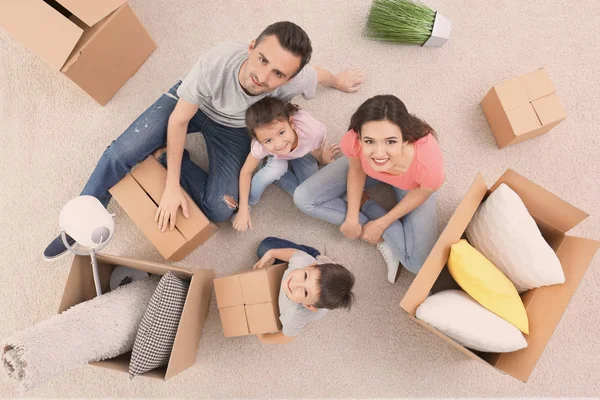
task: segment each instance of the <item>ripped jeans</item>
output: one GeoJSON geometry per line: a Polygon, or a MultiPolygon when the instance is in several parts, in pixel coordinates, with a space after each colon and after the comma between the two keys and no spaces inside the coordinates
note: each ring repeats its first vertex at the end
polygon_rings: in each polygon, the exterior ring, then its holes
{"type": "MultiPolygon", "coordinates": [[[[205,137],[209,162],[209,169],[208,173],[192,162],[187,151],[183,154],[180,183],[208,218],[214,222],[229,220],[235,209],[226,203],[224,197],[231,196],[237,203],[239,191],[239,172],[249,152],[251,140],[245,128],[231,128],[215,122],[198,109],[188,126],[188,133],[201,132],[205,137]]],[[[142,114],[105,150],[83,190],[81,194],[95,196],[106,208],[111,198],[108,190],[123,178],[138,163],[142,161],[159,148],[166,146],[168,120],[178,100],[177,89],[182,82],[179,81],[142,114]]],[[[162,157],[161,161],[164,166],[166,157],[162,157]]]]}

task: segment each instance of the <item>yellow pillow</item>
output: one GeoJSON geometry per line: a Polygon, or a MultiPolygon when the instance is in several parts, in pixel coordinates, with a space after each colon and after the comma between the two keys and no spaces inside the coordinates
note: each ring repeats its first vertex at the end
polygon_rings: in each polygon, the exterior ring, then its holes
{"type": "Polygon", "coordinates": [[[458,243],[452,244],[448,264],[448,268],[451,275],[461,288],[480,304],[487,309],[515,326],[524,333],[529,334],[528,319],[524,305],[513,283],[491,262],[465,240],[461,239],[458,243]]]}

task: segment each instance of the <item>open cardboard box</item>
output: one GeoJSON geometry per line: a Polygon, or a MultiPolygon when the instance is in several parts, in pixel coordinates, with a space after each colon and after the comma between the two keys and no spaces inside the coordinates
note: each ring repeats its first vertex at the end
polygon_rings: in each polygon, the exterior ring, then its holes
{"type": "Polygon", "coordinates": [[[189,217],[184,217],[181,207],[178,211],[174,230],[166,229],[163,233],[158,229],[154,217],[166,185],[167,171],[154,157],[150,156],[135,168],[119,182],[109,190],[118,203],[166,259],[172,261],[180,261],[197,247],[208,239],[212,234],[218,230],[218,226],[210,222],[188,194],[182,189],[187,202],[189,217]]]}
{"type": "Polygon", "coordinates": [[[524,382],[529,378],[600,245],[598,241],[567,235],[565,233],[587,218],[587,214],[515,172],[509,168],[489,190],[480,173],[479,174],[448,223],[400,304],[413,320],[455,347],[471,358],[485,363],[524,382]],[[521,295],[529,320],[530,334],[525,336],[528,344],[527,348],[514,352],[497,354],[472,352],[421,320],[415,318],[416,309],[430,293],[447,262],[451,245],[459,241],[480,203],[503,182],[518,194],[537,224],[544,237],[556,253],[562,265],[566,280],[564,284],[538,288],[525,292],[521,295]]]}
{"type": "Polygon", "coordinates": [[[506,81],[492,87],[481,103],[482,108],[499,148],[505,147],[546,133],[566,118],[566,112],[555,92],[556,88],[545,70],[543,68],[506,81]]]}
{"type": "Polygon", "coordinates": [[[62,72],[85,91],[99,103],[104,106],[124,84],[139,68],[156,48],[156,44],[131,9],[125,0],[0,0],[0,26],[19,42],[56,70],[62,72]]]}
{"type": "MultiPolygon", "coordinates": [[[[101,254],[97,254],[102,293],[106,293],[110,290],[109,281],[112,271],[119,265],[137,269],[153,274],[163,275],[169,271],[183,279],[189,279],[190,283],[188,292],[168,365],[142,374],[143,376],[167,380],[193,365],[195,361],[203,326],[207,315],[213,287],[214,272],[210,270],[199,269],[189,270],[185,268],[160,264],[130,258],[101,254]]],[[[96,293],[90,256],[75,255],[59,308],[59,314],[75,305],[96,297],[96,293]]],[[[113,359],[90,363],[94,365],[128,373],[131,351],[113,359]]]]}
{"type": "Polygon", "coordinates": [[[280,314],[278,300],[282,277],[288,266],[287,262],[255,270],[250,270],[229,276],[214,279],[215,294],[225,337],[252,335],[275,332],[281,329],[281,324],[279,318],[280,314]]]}

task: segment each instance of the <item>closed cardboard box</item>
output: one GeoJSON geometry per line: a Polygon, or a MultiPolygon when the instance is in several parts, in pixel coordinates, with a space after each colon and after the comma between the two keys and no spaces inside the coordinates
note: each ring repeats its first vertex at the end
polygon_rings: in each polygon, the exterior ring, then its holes
{"type": "Polygon", "coordinates": [[[571,229],[587,218],[587,214],[512,170],[507,170],[490,189],[479,174],[448,223],[423,266],[399,305],[418,323],[470,357],[491,366],[524,382],[529,378],[599,247],[600,242],[565,234],[571,229]],[[543,236],[556,253],[563,268],[566,280],[564,284],[550,286],[529,290],[521,295],[528,316],[530,334],[525,336],[529,347],[515,352],[498,354],[476,354],[456,342],[426,323],[415,318],[416,309],[427,297],[442,272],[446,273],[445,268],[452,245],[460,240],[466,228],[481,202],[503,182],[517,193],[536,222],[543,236]]]}
{"type": "Polygon", "coordinates": [[[275,332],[281,329],[279,306],[278,301],[279,292],[283,275],[289,264],[285,263],[273,265],[265,268],[246,271],[226,277],[214,279],[215,294],[225,337],[262,334],[275,332]]]}
{"type": "Polygon", "coordinates": [[[483,110],[499,148],[505,147],[546,133],[566,118],[566,112],[558,97],[553,83],[544,69],[535,71],[504,82],[493,87],[484,98],[481,103],[483,110]]]}
{"type": "Polygon", "coordinates": [[[155,49],[156,45],[147,31],[124,0],[6,0],[0,2],[0,26],[19,42],[56,70],[61,72],[78,85],[101,105],[105,105],[124,84],[139,68],[155,49]]]}
{"type": "Polygon", "coordinates": [[[218,226],[210,222],[188,194],[182,189],[187,202],[189,215],[187,219],[180,208],[177,213],[175,229],[171,231],[168,227],[163,233],[159,230],[154,218],[166,184],[167,172],[163,166],[154,157],[150,156],[135,168],[119,182],[109,190],[119,204],[163,256],[166,260],[175,261],[180,261],[197,247],[208,239],[212,234],[218,230],[218,226]]]}
{"type": "MultiPolygon", "coordinates": [[[[97,254],[99,274],[103,294],[108,292],[110,276],[116,266],[124,266],[144,271],[153,274],[163,275],[169,271],[181,278],[190,280],[188,292],[168,365],[142,374],[142,376],[167,380],[193,365],[195,362],[200,339],[212,295],[214,272],[210,270],[197,269],[189,270],[185,268],[165,265],[135,259],[104,254],[97,254]]],[[[59,307],[60,313],[79,303],[92,299],[96,296],[95,287],[90,257],[75,255],[59,307]]],[[[120,371],[128,373],[129,364],[131,353],[129,352],[113,359],[91,363],[92,365],[120,371]]]]}

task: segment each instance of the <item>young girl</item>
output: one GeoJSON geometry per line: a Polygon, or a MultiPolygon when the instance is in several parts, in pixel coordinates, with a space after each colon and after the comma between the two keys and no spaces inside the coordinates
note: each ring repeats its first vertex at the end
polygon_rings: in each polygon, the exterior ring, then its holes
{"type": "Polygon", "coordinates": [[[307,112],[299,109],[296,105],[271,97],[267,97],[247,108],[245,120],[248,131],[252,137],[251,150],[240,172],[239,185],[239,209],[233,220],[233,227],[240,232],[252,227],[250,215],[250,206],[256,205],[267,186],[274,182],[292,196],[297,186],[318,170],[317,161],[323,165],[328,165],[339,151],[339,147],[326,145],[326,126],[315,119],[307,112]],[[262,168],[252,177],[254,171],[264,157],[268,157],[262,168]]]}
{"type": "Polygon", "coordinates": [[[435,243],[437,236],[436,191],[441,187],[444,177],[442,154],[434,132],[429,125],[409,113],[401,100],[391,95],[374,96],[362,104],[352,117],[349,130],[342,139],[341,148],[346,157],[340,159],[319,171],[297,188],[294,197],[295,204],[306,214],[338,225],[343,235],[350,238],[360,238],[372,244],[376,244],[387,265],[389,282],[393,283],[397,278],[400,263],[411,272],[418,273],[435,243]],[[396,206],[388,212],[362,192],[365,188],[382,182],[391,185],[395,191],[397,202],[396,206]],[[347,192],[347,202],[343,197],[347,192]]]}

